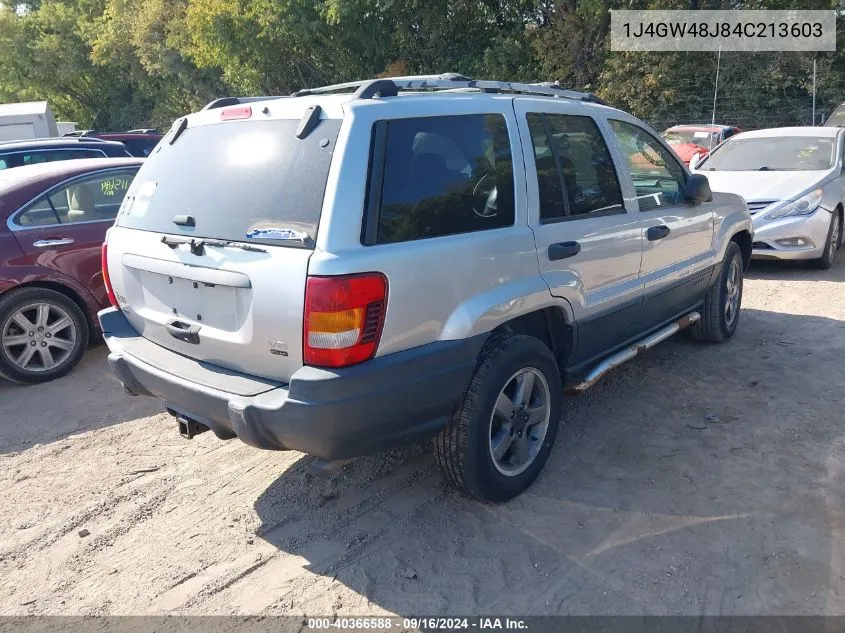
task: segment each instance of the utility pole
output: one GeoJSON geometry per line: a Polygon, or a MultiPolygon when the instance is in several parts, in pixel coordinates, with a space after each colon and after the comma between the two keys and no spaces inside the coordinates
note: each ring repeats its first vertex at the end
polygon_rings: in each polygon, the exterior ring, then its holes
{"type": "MultiPolygon", "coordinates": [[[[711,119],[711,126],[715,126],[715,119],[716,107],[718,91],[718,84],[720,68],[721,46],[718,51],[717,59],[716,80],[715,78],[713,105],[711,119]]],[[[711,151],[713,147],[713,134],[709,134],[710,138],[709,147],[711,151]]]]}
{"type": "Polygon", "coordinates": [[[711,125],[715,125],[715,120],[716,106],[718,91],[718,84],[720,68],[721,47],[718,51],[717,61],[716,80],[715,78],[714,93],[713,104],[711,121],[711,125]]]}
{"type": "Polygon", "coordinates": [[[812,125],[815,126],[816,124],[816,60],[814,56],[813,63],[813,77],[812,100],[812,125]]]}

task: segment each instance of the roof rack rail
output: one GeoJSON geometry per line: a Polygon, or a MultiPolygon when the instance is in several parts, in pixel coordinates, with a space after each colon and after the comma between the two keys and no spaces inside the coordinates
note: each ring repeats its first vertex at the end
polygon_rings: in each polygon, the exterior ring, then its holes
{"type": "Polygon", "coordinates": [[[276,96],[254,96],[250,97],[224,97],[216,99],[210,102],[202,108],[202,111],[235,105],[243,104],[262,101],[277,99],[282,97],[276,96]]]}
{"type": "Polygon", "coordinates": [[[56,137],[50,137],[28,138],[0,141],[0,146],[13,145],[25,143],[33,143],[37,145],[43,144],[83,142],[86,143],[114,143],[113,141],[109,141],[96,137],[74,137],[58,136],[56,137]]]}
{"type": "Polygon", "coordinates": [[[425,75],[363,80],[301,90],[292,94],[294,97],[356,90],[355,97],[361,99],[370,99],[376,96],[386,97],[395,96],[401,91],[474,89],[489,93],[515,93],[559,97],[605,105],[607,104],[594,94],[566,89],[555,82],[531,83],[508,82],[485,80],[474,80],[456,73],[447,73],[438,75],[425,75]]]}

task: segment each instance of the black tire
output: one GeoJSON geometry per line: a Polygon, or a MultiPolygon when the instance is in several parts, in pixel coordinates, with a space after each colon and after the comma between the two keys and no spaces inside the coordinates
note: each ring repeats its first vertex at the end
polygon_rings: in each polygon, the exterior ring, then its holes
{"type": "Polygon", "coordinates": [[[812,266],[822,270],[826,270],[832,268],[836,253],[842,241],[842,226],[839,212],[837,209],[832,215],[828,233],[824,249],[824,255],[820,258],[811,261],[812,266]]]}
{"type": "Polygon", "coordinates": [[[527,489],[536,479],[549,457],[555,438],[560,415],[562,392],[560,373],[554,356],[547,346],[535,337],[523,335],[495,335],[485,346],[480,355],[477,367],[462,400],[456,407],[446,427],[433,441],[435,459],[446,479],[467,497],[482,501],[501,502],[512,498],[527,489]],[[492,454],[491,437],[494,410],[499,396],[516,374],[523,370],[539,372],[545,380],[545,385],[540,381],[541,389],[548,387],[548,419],[544,437],[536,439],[536,453],[523,471],[517,474],[507,475],[499,471],[492,454]]]}
{"type": "MultiPolygon", "coordinates": [[[[86,351],[89,339],[89,327],[85,315],[76,303],[60,292],[44,288],[28,287],[9,291],[0,297],[0,376],[17,383],[30,384],[46,382],[60,377],[72,370],[86,351]],[[58,316],[67,315],[73,326],[55,334],[57,340],[64,342],[72,339],[69,349],[49,348],[56,351],[55,367],[47,369],[31,369],[19,367],[12,359],[12,355],[18,356],[23,347],[15,346],[9,347],[4,343],[9,340],[5,335],[24,334],[24,330],[17,325],[10,329],[12,316],[23,308],[38,304],[52,306],[47,315],[58,316]]],[[[55,325],[61,319],[55,318],[51,324],[55,325]]],[[[41,344],[36,342],[35,348],[41,344]]]]}
{"type": "Polygon", "coordinates": [[[699,340],[716,343],[726,341],[734,335],[738,324],[742,298],[744,263],[741,251],[737,243],[731,241],[728,245],[719,276],[707,291],[700,320],[693,324],[691,328],[692,336],[699,340]],[[737,266],[737,297],[735,307],[730,320],[726,306],[727,302],[730,296],[727,282],[733,265],[737,266]]]}

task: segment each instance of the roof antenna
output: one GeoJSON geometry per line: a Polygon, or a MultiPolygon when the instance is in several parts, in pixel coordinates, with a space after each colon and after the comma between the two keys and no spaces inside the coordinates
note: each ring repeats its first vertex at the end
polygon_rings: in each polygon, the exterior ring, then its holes
{"type": "Polygon", "coordinates": [[[101,110],[99,108],[96,113],[86,131],[85,134],[87,134],[87,131],[93,131],[93,127],[98,117],[101,110]]]}

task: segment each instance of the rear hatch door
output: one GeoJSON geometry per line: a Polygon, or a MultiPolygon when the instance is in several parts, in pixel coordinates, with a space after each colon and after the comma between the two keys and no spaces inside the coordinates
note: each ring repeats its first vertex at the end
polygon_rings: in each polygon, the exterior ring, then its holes
{"type": "Polygon", "coordinates": [[[159,345],[195,359],[248,374],[285,381],[302,365],[302,318],[308,262],[313,249],[331,160],[341,120],[324,118],[305,138],[296,138],[300,118],[252,118],[251,108],[240,107],[232,121],[225,109],[200,113],[181,132],[179,121],[149,157],[132,184],[107,242],[110,278],[122,309],[139,334],[159,345]]]}

